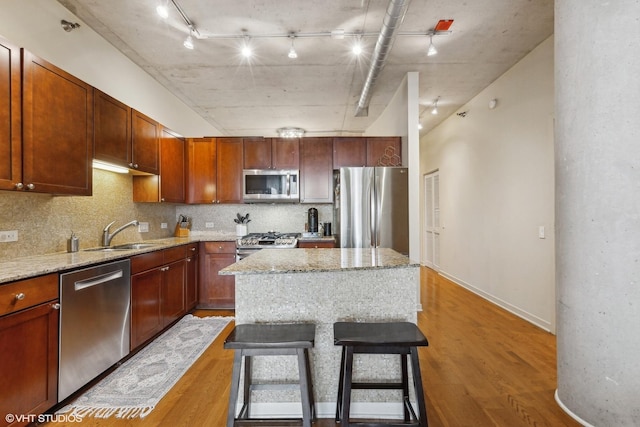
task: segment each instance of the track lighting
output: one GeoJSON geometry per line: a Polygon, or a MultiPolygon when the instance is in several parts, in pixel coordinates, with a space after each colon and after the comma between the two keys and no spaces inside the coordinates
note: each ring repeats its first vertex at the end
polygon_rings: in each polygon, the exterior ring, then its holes
{"type": "Polygon", "coordinates": [[[163,19],[167,19],[169,14],[166,5],[159,5],[156,7],[156,11],[159,16],[163,19]]]}
{"type": "Polygon", "coordinates": [[[249,45],[248,37],[244,39],[246,40],[245,41],[241,50],[242,55],[246,58],[250,58],[252,55],[252,50],[250,46],[249,45]]]}
{"type": "Polygon", "coordinates": [[[295,37],[294,35],[290,35],[291,42],[291,46],[289,51],[288,53],[288,57],[291,59],[295,59],[299,56],[298,55],[295,49],[294,44],[295,37]]]}
{"type": "Polygon", "coordinates": [[[355,42],[352,47],[352,51],[354,55],[358,56],[362,54],[363,48],[362,49],[361,35],[357,35],[357,38],[355,42]]]}
{"type": "Polygon", "coordinates": [[[427,56],[433,56],[437,54],[438,52],[434,45],[433,46],[432,37],[434,36],[430,35],[430,41],[427,52],[427,56]]]}
{"type": "Polygon", "coordinates": [[[191,34],[189,34],[189,35],[185,40],[183,44],[186,49],[193,50],[194,48],[193,39],[191,34]]]}
{"type": "Polygon", "coordinates": [[[438,96],[435,100],[433,104],[433,108],[431,112],[431,114],[436,115],[438,114],[438,108],[437,104],[440,97],[438,96]]]}

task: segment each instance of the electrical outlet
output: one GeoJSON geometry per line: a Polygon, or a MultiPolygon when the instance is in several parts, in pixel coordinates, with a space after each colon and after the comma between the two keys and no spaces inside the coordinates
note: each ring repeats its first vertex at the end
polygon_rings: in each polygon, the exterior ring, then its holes
{"type": "Polygon", "coordinates": [[[142,233],[145,232],[149,232],[149,223],[147,222],[139,222],[138,229],[138,231],[142,233]]]}
{"type": "Polygon", "coordinates": [[[205,228],[214,228],[214,222],[206,222],[205,224],[205,228]]]}
{"type": "Polygon", "coordinates": [[[168,228],[168,224],[166,222],[162,222],[160,226],[162,230],[163,229],[167,229],[168,228]]]}
{"type": "Polygon", "coordinates": [[[11,230],[9,231],[0,231],[0,242],[13,242],[18,241],[18,231],[16,230],[11,230]]]}

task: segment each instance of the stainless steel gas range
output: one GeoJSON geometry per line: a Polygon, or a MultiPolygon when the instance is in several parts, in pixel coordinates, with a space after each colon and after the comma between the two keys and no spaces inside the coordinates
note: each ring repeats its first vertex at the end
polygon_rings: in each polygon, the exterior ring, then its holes
{"type": "Polygon", "coordinates": [[[299,233],[281,233],[273,231],[270,231],[265,233],[251,233],[236,240],[236,260],[238,261],[264,248],[287,249],[292,248],[296,248],[298,243],[298,238],[302,235],[299,233]]]}

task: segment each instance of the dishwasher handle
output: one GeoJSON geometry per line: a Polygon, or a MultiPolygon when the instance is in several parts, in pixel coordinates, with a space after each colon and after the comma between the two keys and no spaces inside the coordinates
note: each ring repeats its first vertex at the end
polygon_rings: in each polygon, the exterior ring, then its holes
{"type": "Polygon", "coordinates": [[[119,278],[123,277],[123,270],[119,270],[107,273],[87,279],[74,282],[74,290],[79,291],[87,288],[105,283],[119,278]]]}

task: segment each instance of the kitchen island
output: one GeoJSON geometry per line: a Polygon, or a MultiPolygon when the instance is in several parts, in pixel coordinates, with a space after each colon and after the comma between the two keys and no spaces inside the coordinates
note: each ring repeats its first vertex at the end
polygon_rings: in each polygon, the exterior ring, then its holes
{"type": "MultiPolygon", "coordinates": [[[[416,323],[419,306],[419,264],[411,262],[407,257],[390,249],[264,249],[220,271],[220,274],[235,274],[236,324],[267,322],[272,323],[308,322],[316,323],[316,342],[310,354],[317,413],[320,418],[329,418],[335,415],[340,359],[340,349],[333,344],[333,323],[337,321],[408,321],[416,323]]],[[[396,418],[403,412],[398,391],[359,390],[353,393],[352,417],[396,418]]],[[[300,414],[299,391],[255,391],[252,397],[254,416],[295,416],[300,414]]],[[[398,379],[399,375],[399,357],[360,355],[356,360],[354,371],[356,378],[363,380],[398,379]]],[[[279,356],[258,358],[254,366],[254,377],[263,382],[297,378],[297,368],[293,358],[279,356]]]]}

